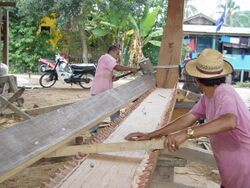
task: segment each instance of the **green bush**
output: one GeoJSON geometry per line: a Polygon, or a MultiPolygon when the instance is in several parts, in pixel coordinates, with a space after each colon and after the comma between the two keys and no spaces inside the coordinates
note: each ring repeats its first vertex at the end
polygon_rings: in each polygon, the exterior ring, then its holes
{"type": "Polygon", "coordinates": [[[147,44],[143,47],[143,52],[145,57],[150,59],[153,65],[157,65],[158,61],[159,51],[160,53],[160,47],[152,45],[152,44],[149,43],[147,44]]]}
{"type": "Polygon", "coordinates": [[[38,28],[37,24],[38,22],[34,20],[25,18],[21,18],[16,15],[12,13],[10,16],[10,33],[9,56],[9,68],[11,73],[22,73],[31,71],[32,72],[37,72],[38,59],[41,57],[49,57],[54,59],[55,52],[52,49],[52,47],[49,41],[51,37],[49,33],[43,32],[41,34],[37,34],[38,28]]]}

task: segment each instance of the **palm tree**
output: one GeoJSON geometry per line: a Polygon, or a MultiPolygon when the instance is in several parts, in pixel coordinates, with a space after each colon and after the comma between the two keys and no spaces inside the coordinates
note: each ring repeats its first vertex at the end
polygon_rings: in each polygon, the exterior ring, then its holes
{"type": "MultiPolygon", "coordinates": [[[[239,13],[240,7],[241,6],[236,5],[236,3],[232,0],[227,0],[226,7],[226,16],[225,23],[231,26],[235,25],[233,24],[234,22],[234,13],[235,15],[238,11],[239,13]]],[[[225,6],[226,5],[221,4],[219,6],[218,4],[218,9],[223,10],[224,10],[225,6]]]]}
{"type": "Polygon", "coordinates": [[[185,18],[191,17],[192,16],[198,13],[198,11],[196,7],[191,4],[192,2],[192,0],[186,0],[185,2],[184,17],[185,18]]]}
{"type": "Polygon", "coordinates": [[[232,26],[237,27],[250,27],[250,11],[238,11],[240,12],[236,12],[233,16],[233,20],[232,18],[233,21],[232,26]]]}

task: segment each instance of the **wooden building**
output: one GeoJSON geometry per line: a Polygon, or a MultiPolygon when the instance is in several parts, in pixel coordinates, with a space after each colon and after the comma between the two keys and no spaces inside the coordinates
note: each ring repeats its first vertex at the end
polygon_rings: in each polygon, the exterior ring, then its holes
{"type": "Polygon", "coordinates": [[[223,53],[226,60],[230,62],[235,70],[234,81],[245,81],[250,80],[250,73],[249,75],[250,67],[250,28],[246,28],[230,27],[224,24],[218,32],[216,32],[216,20],[213,19],[201,13],[184,20],[183,30],[184,36],[184,43],[188,45],[190,49],[190,58],[195,58],[203,49],[207,48],[211,48],[216,49],[223,53]]]}

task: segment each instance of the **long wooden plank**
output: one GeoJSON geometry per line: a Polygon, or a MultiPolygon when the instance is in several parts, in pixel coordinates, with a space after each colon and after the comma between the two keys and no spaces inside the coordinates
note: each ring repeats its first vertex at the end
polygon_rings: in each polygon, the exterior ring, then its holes
{"type": "MultiPolygon", "coordinates": [[[[166,27],[164,29],[161,45],[158,61],[158,65],[160,66],[169,65],[178,65],[180,62],[182,43],[182,32],[183,18],[184,0],[169,0],[168,3],[168,11],[166,23],[167,23],[166,27]]],[[[178,69],[158,69],[157,72],[157,87],[166,88],[174,88],[174,87],[178,80],[178,69]]]]}
{"type": "Polygon", "coordinates": [[[153,75],[146,75],[121,86],[87,99],[59,109],[46,114],[41,115],[26,121],[19,123],[19,124],[8,129],[4,129],[0,130],[0,182],[4,181],[4,180],[40,159],[66,143],[75,137],[79,131],[87,130],[91,128],[101,121],[140,96],[155,85],[155,79],[153,75]]]}
{"type": "Polygon", "coordinates": [[[66,146],[63,148],[55,151],[48,156],[48,157],[52,156],[56,157],[65,156],[69,156],[74,155],[80,152],[87,154],[96,153],[112,152],[123,151],[149,150],[160,149],[164,149],[164,139],[152,139],[154,140],[139,141],[135,141],[115,143],[92,144],[79,145],[75,146],[66,146]]]}
{"type": "MultiPolygon", "coordinates": [[[[138,169],[140,166],[141,162],[147,155],[147,150],[137,150],[135,151],[130,151],[110,152],[106,154],[113,156],[113,160],[107,160],[106,157],[98,159],[90,156],[85,161],[81,163],[80,167],[74,171],[72,175],[63,181],[63,183],[58,187],[65,188],[72,188],[70,187],[78,188],[82,187],[86,188],[90,188],[97,187],[102,188],[106,187],[113,188],[126,188],[131,187],[138,169]],[[136,160],[131,161],[127,160],[116,160],[115,157],[119,157],[131,159],[131,158],[136,159],[141,159],[141,161],[136,162],[136,160]]],[[[139,131],[144,132],[148,132],[153,130],[157,128],[161,123],[166,114],[173,103],[175,93],[173,89],[165,89],[157,88],[130,114],[104,142],[106,144],[110,144],[120,142],[125,142],[124,138],[128,133],[133,132],[139,131]]],[[[140,147],[144,147],[140,143],[140,147]]],[[[129,147],[132,147],[133,142],[129,147]]],[[[137,142],[133,143],[136,145],[137,142]]]]}

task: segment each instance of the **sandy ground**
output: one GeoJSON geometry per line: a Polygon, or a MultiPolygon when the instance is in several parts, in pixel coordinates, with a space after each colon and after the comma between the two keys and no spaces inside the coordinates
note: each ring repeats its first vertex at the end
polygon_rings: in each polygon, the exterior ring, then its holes
{"type": "MultiPolygon", "coordinates": [[[[57,82],[52,88],[46,89],[39,87],[39,75],[17,75],[18,85],[21,86],[25,86],[27,88],[22,96],[25,102],[24,103],[23,108],[30,109],[72,102],[75,102],[90,97],[90,93],[88,89],[83,89],[79,86],[75,85],[64,84],[57,82]]],[[[58,168],[62,167],[69,158],[63,158],[65,159],[45,160],[41,160],[4,182],[0,184],[0,188],[31,188],[39,186],[41,182],[49,180],[50,175],[54,173],[58,168]]],[[[175,173],[175,178],[176,182],[187,185],[189,187],[203,187],[214,188],[219,187],[219,178],[217,174],[212,173],[213,169],[210,167],[196,163],[188,162],[187,166],[183,168],[176,168],[175,173]]],[[[250,89],[243,89],[239,88],[241,89],[237,89],[245,102],[250,108],[250,89]]],[[[123,84],[129,81],[129,79],[125,79],[115,83],[115,87],[123,84]]],[[[11,120],[13,124],[15,120],[11,120]]],[[[0,121],[0,127],[1,125],[1,119],[0,121]]]]}

